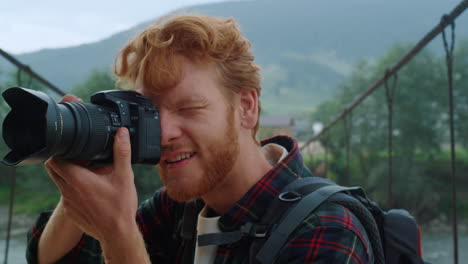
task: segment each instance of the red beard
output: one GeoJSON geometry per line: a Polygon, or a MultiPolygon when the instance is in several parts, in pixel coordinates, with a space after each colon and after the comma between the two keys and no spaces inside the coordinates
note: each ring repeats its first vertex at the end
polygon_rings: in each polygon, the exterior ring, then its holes
{"type": "MultiPolygon", "coordinates": [[[[224,133],[220,133],[213,138],[208,142],[202,143],[208,146],[204,149],[209,157],[209,162],[204,162],[202,165],[203,175],[201,179],[189,186],[182,186],[168,180],[168,173],[167,169],[158,165],[159,174],[165,186],[169,196],[176,201],[183,202],[200,197],[214,189],[221,184],[232,169],[239,155],[239,141],[238,132],[234,126],[234,111],[230,109],[226,117],[227,122],[224,133]]],[[[172,146],[163,146],[163,149],[172,149],[172,146]]]]}

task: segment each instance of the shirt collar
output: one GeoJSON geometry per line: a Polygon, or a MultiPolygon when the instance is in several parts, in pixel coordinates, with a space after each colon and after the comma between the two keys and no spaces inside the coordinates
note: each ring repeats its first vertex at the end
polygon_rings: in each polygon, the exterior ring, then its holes
{"type": "Polygon", "coordinates": [[[261,150],[266,159],[270,164],[271,166],[275,166],[277,163],[281,161],[287,156],[288,152],[284,147],[278,144],[274,143],[269,143],[262,146],[261,150]]]}
{"type": "Polygon", "coordinates": [[[239,228],[239,226],[247,222],[258,222],[266,211],[270,202],[278,196],[286,185],[303,175],[310,175],[309,169],[305,168],[296,141],[292,138],[288,136],[277,136],[262,141],[261,144],[263,146],[270,143],[274,143],[280,145],[286,149],[288,154],[282,159],[253,186],[249,190],[227,213],[221,216],[219,221],[219,225],[222,231],[231,231],[239,228]]]}

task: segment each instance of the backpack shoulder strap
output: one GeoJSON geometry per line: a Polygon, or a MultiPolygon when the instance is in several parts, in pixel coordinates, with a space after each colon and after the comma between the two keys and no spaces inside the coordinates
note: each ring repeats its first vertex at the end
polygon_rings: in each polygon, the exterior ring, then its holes
{"type": "Polygon", "coordinates": [[[332,182],[320,177],[306,177],[297,179],[287,185],[282,189],[280,194],[269,204],[265,213],[260,220],[260,222],[256,224],[261,229],[265,231],[263,237],[258,236],[252,240],[249,251],[249,264],[258,263],[256,256],[258,252],[262,249],[265,242],[269,237],[271,233],[281,221],[281,220],[288,212],[302,197],[303,192],[298,193],[298,189],[304,191],[303,187],[307,188],[306,193],[312,192],[321,187],[332,184],[332,182]]]}
{"type": "Polygon", "coordinates": [[[276,224],[283,214],[289,210],[292,205],[301,199],[301,195],[293,190],[304,185],[309,185],[313,188],[310,192],[322,186],[332,184],[328,181],[323,183],[322,178],[312,177],[302,178],[292,182],[283,189],[279,197],[273,200],[269,206],[266,212],[258,223],[248,222],[241,226],[240,229],[228,232],[198,235],[198,246],[235,244],[244,238],[248,238],[252,239],[249,258],[250,263],[254,263],[255,258],[255,254],[261,248],[273,226],[276,224]],[[314,185],[309,184],[314,182],[314,185]],[[308,180],[315,180],[312,182],[308,180]]]}
{"type": "Polygon", "coordinates": [[[333,184],[324,184],[323,182],[311,183],[306,182],[302,184],[298,184],[294,187],[302,189],[307,188],[314,189],[314,185],[320,184],[321,185],[318,189],[307,194],[300,199],[297,203],[288,213],[278,226],[278,227],[273,230],[256,256],[256,260],[262,263],[274,263],[281,248],[286,242],[288,238],[302,221],[308,215],[335,193],[346,191],[354,191],[360,188],[356,187],[344,187],[333,184]]]}
{"type": "Polygon", "coordinates": [[[182,240],[183,251],[181,263],[193,263],[195,250],[197,229],[196,231],[197,224],[197,220],[198,214],[201,209],[201,205],[198,200],[191,200],[185,204],[182,218],[179,224],[180,236],[182,240]]]}

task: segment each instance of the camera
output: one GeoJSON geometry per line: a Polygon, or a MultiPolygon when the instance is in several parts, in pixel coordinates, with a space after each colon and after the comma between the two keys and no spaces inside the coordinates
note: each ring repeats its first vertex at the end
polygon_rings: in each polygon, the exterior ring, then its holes
{"type": "Polygon", "coordinates": [[[3,158],[2,163],[10,166],[40,163],[53,156],[62,159],[91,161],[91,165],[101,165],[113,163],[113,144],[116,131],[121,127],[127,127],[130,134],[132,163],[147,164],[158,164],[160,157],[160,127],[159,112],[149,99],[134,91],[109,90],[96,93],[91,96],[91,103],[64,102],[56,103],[46,94],[42,92],[20,87],[13,87],[8,89],[2,94],[5,100],[11,108],[3,123],[3,139],[11,151],[3,158]]]}

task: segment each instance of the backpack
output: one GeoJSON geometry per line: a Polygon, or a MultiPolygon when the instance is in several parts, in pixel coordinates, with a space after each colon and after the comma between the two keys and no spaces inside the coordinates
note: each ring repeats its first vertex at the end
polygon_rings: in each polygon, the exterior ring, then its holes
{"type": "MultiPolygon", "coordinates": [[[[359,220],[366,231],[373,251],[371,263],[410,264],[423,264],[421,246],[421,235],[420,230],[414,219],[405,209],[394,209],[387,211],[382,210],[376,203],[368,199],[364,191],[359,187],[346,187],[340,186],[326,179],[318,177],[304,177],[296,180],[285,187],[277,198],[270,205],[265,214],[259,223],[246,223],[238,231],[199,235],[198,240],[199,246],[232,244],[244,239],[251,239],[249,254],[249,263],[259,263],[263,264],[275,262],[281,249],[295,229],[309,214],[326,201],[342,205],[352,212],[359,220]]],[[[185,243],[193,243],[187,250],[194,250],[194,244],[196,224],[196,215],[192,216],[194,211],[193,206],[187,203],[182,222],[181,235],[185,243]]],[[[187,263],[193,260],[193,256],[187,258],[187,263]]]]}

